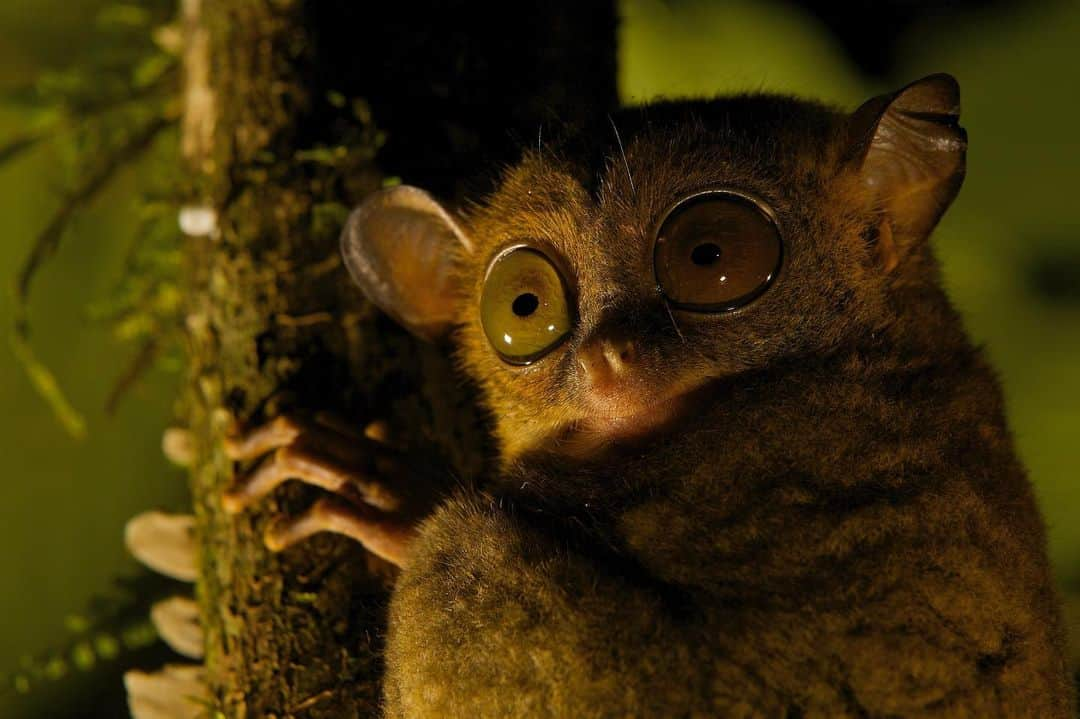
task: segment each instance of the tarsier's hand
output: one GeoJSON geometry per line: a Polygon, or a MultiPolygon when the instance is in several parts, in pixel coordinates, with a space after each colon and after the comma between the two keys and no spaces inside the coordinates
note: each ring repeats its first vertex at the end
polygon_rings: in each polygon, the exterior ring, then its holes
{"type": "Polygon", "coordinates": [[[332,492],[297,517],[279,517],[264,536],[265,545],[274,552],[282,550],[321,531],[340,533],[362,543],[369,551],[400,567],[406,566],[418,523],[432,510],[439,497],[430,467],[392,445],[384,422],[369,423],[362,434],[352,430],[345,422],[321,413],[308,420],[297,415],[284,415],[262,425],[227,438],[224,447],[231,460],[243,461],[269,455],[222,497],[225,510],[233,515],[260,500],[285,481],[296,479],[332,492]]]}

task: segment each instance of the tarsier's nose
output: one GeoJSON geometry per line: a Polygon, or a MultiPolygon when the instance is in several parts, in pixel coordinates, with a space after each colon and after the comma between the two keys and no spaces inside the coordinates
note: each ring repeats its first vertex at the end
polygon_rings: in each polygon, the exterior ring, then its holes
{"type": "Polygon", "coordinates": [[[630,372],[637,358],[636,348],[632,340],[612,337],[596,337],[585,342],[577,351],[577,360],[589,384],[596,389],[607,389],[621,380],[630,372]]]}

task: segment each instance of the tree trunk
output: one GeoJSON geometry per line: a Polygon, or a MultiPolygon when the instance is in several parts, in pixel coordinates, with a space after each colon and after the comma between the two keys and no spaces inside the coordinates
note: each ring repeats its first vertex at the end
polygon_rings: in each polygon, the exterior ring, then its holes
{"type": "Polygon", "coordinates": [[[418,345],[361,300],[338,260],[337,236],[349,207],[394,176],[452,198],[487,187],[484,171],[513,160],[522,145],[535,143],[540,123],[556,121],[584,125],[602,122],[615,103],[614,2],[546,3],[536,0],[514,3],[420,2],[373,7],[350,0],[183,0],[185,84],[182,144],[188,175],[188,205],[214,214],[217,223],[186,244],[190,380],[181,406],[198,448],[191,484],[201,549],[198,591],[206,635],[207,673],[216,708],[229,717],[351,717],[377,714],[384,608],[393,573],[353,543],[323,535],[275,557],[262,548],[261,534],[273,513],[302,509],[315,494],[308,487],[286,487],[256,510],[233,519],[224,515],[218,497],[234,479],[234,468],[223,456],[219,443],[233,419],[249,424],[290,408],[328,409],[355,420],[380,417],[407,428],[409,441],[442,454],[465,480],[475,478],[485,465],[485,434],[472,411],[472,392],[455,379],[444,349],[418,345]]]}

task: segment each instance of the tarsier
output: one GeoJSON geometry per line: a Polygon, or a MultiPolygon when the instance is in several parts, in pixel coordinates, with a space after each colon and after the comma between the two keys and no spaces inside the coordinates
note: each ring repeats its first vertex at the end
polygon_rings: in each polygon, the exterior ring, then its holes
{"type": "Polygon", "coordinates": [[[420,189],[401,185],[370,197],[352,216],[341,240],[347,267],[370,299],[420,338],[453,343],[463,370],[480,386],[500,451],[498,468],[479,486],[432,499],[427,476],[374,430],[363,436],[336,425],[282,418],[229,440],[228,451],[239,460],[277,451],[224,497],[227,509],[239,512],[291,477],[331,490],[308,513],[277,522],[266,543],[279,550],[324,529],[345,534],[400,566],[389,617],[384,711],[387,717],[1067,717],[1075,703],[1041,520],[1006,427],[999,384],[944,294],[928,237],[962,184],[966,144],[954,78],[934,74],[846,114],[813,102],[765,94],[655,104],[619,113],[608,152],[595,161],[552,146],[528,151],[486,199],[464,210],[444,206],[420,189]]]}

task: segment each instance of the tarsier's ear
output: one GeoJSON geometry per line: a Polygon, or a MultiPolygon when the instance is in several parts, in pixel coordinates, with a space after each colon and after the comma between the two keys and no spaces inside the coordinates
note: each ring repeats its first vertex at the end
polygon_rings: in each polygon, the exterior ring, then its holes
{"type": "Polygon", "coordinates": [[[372,194],[350,215],[341,237],[341,249],[345,263],[351,275],[369,299],[417,337],[431,341],[444,337],[454,322],[459,301],[454,269],[458,257],[471,250],[470,242],[450,213],[424,190],[409,186],[397,186],[372,194]]]}
{"type": "Polygon", "coordinates": [[[849,119],[854,161],[864,185],[876,196],[887,221],[882,228],[883,261],[888,270],[894,268],[908,248],[928,236],[958,192],[965,174],[966,133],[959,125],[959,87],[952,75],[935,74],[917,81],[892,94],[875,97],[862,105],[849,119]]]}

